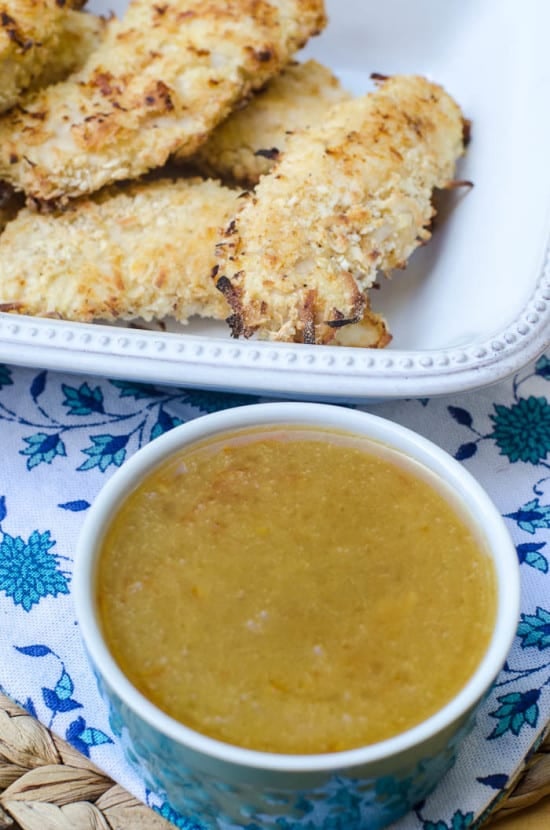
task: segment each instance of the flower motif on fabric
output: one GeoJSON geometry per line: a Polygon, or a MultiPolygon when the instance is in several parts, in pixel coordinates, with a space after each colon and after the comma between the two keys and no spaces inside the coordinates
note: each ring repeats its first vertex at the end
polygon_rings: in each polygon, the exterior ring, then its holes
{"type": "Polygon", "coordinates": [[[540,651],[550,647],[550,612],[538,606],[534,615],[525,614],[521,614],[521,621],[518,627],[518,635],[522,641],[522,648],[536,647],[540,651]]]}
{"type": "MultiPolygon", "coordinates": [[[[57,679],[53,686],[43,686],[41,690],[42,702],[49,714],[48,728],[52,728],[55,720],[62,715],[82,708],[82,704],[74,698],[74,683],[61,657],[45,644],[39,643],[26,646],[14,646],[15,650],[26,657],[37,658],[49,658],[54,660],[57,665],[56,673],[57,679]]],[[[107,743],[113,743],[112,739],[101,730],[87,725],[84,717],[80,716],[70,722],[65,731],[65,738],[79,751],[89,758],[91,748],[107,743]]],[[[37,717],[36,706],[32,698],[28,698],[24,706],[33,716],[37,717]]]]}
{"type": "Polygon", "coordinates": [[[473,439],[462,443],[455,452],[455,459],[463,461],[476,454],[480,442],[488,439],[493,440],[498,447],[501,455],[506,455],[512,464],[520,461],[535,465],[544,463],[550,452],[550,404],[546,397],[531,395],[524,397],[519,396],[519,387],[534,377],[550,380],[550,361],[547,356],[542,356],[535,365],[534,370],[524,377],[516,376],[513,385],[513,400],[510,405],[494,404],[494,414],[488,415],[494,426],[491,432],[484,434],[475,428],[472,414],[464,407],[448,406],[447,411],[456,422],[470,431],[473,439]]]}
{"type": "MultiPolygon", "coordinates": [[[[32,414],[20,414],[0,407],[0,419],[14,421],[24,427],[34,427],[34,431],[22,436],[24,447],[18,452],[26,458],[27,469],[31,471],[43,464],[50,465],[69,455],[67,437],[86,430],[89,443],[80,449],[87,458],[77,468],[80,473],[94,470],[103,473],[112,468],[120,467],[129,453],[183,423],[183,419],[169,410],[174,403],[210,412],[259,400],[250,396],[189,390],[114,380],[103,386],[82,382],[78,386],[62,382],[45,403],[50,377],[48,371],[41,371],[33,377],[29,387],[30,399],[34,407],[32,414]],[[118,391],[118,398],[134,400],[140,404],[135,408],[117,407],[108,391],[118,391]],[[60,407],[64,409],[65,415],[59,413],[60,407]],[[120,425],[125,425],[125,429],[120,433],[120,425]]],[[[0,388],[13,384],[10,368],[0,365],[0,388]]]]}
{"type": "Polygon", "coordinates": [[[104,407],[103,394],[100,387],[91,388],[87,383],[84,383],[78,388],[71,387],[65,384],[62,385],[62,390],[65,395],[65,399],[62,404],[68,409],[70,415],[83,416],[87,416],[93,413],[104,413],[104,407]]]}
{"type": "MultiPolygon", "coordinates": [[[[487,440],[494,441],[501,454],[506,456],[511,463],[524,462],[549,470],[550,463],[546,460],[550,451],[550,404],[546,397],[531,395],[520,398],[519,391],[520,386],[531,379],[550,381],[550,359],[544,354],[531,370],[522,377],[518,374],[513,380],[513,399],[510,405],[494,403],[494,414],[488,414],[494,428],[485,435],[476,428],[471,413],[462,407],[448,406],[447,411],[456,422],[470,431],[472,439],[461,444],[455,452],[455,459],[465,461],[477,453],[480,442],[487,440]]],[[[505,514],[505,518],[514,520],[520,529],[533,535],[542,530],[550,529],[550,504],[543,503],[540,499],[545,498],[543,484],[550,479],[547,474],[534,484],[533,489],[535,497],[511,513],[505,514]]],[[[549,573],[549,563],[546,554],[546,539],[519,543],[516,547],[519,562],[543,574],[549,573]]]]}
{"type": "Polygon", "coordinates": [[[509,407],[495,404],[495,415],[489,416],[495,425],[491,436],[499,447],[502,454],[507,456],[511,462],[521,461],[533,464],[537,464],[548,456],[550,449],[550,405],[544,397],[531,396],[527,398],[520,398],[518,402],[509,407]]]}
{"type": "Polygon", "coordinates": [[[497,738],[509,731],[517,737],[525,725],[536,727],[539,716],[538,702],[541,693],[539,688],[521,692],[513,692],[497,698],[500,705],[498,709],[490,713],[491,717],[495,718],[498,722],[493,731],[489,736],[490,739],[497,738]]]}
{"type": "Polygon", "coordinates": [[[538,529],[550,529],[550,504],[545,505],[541,505],[539,499],[535,498],[518,509],[517,512],[506,514],[506,518],[510,518],[516,521],[519,528],[533,535],[538,529]]]}
{"type": "Polygon", "coordinates": [[[126,446],[129,440],[130,435],[115,436],[107,434],[103,435],[91,436],[92,446],[84,449],[83,452],[90,457],[78,469],[81,471],[89,470],[97,466],[103,473],[110,466],[120,467],[126,457],[126,446]]]}
{"type": "MultiPolygon", "coordinates": [[[[514,520],[520,529],[527,533],[533,535],[540,531],[550,529],[550,504],[541,505],[539,498],[535,498],[511,513],[505,514],[505,518],[514,520]]],[[[516,547],[517,554],[520,564],[525,564],[545,574],[549,571],[548,560],[544,554],[547,543],[546,541],[520,542],[516,547]]]]}
{"type": "MultiPolygon", "coordinates": [[[[258,398],[245,395],[165,387],[110,379],[107,385],[95,385],[85,382],[75,385],[61,382],[45,403],[46,394],[51,376],[47,371],[41,371],[33,377],[28,390],[35,410],[30,416],[0,408],[0,419],[6,419],[26,427],[34,427],[35,431],[22,436],[24,447],[18,452],[27,458],[26,465],[29,472],[44,464],[52,464],[69,455],[67,437],[86,430],[89,443],[80,450],[87,458],[76,468],[80,473],[93,470],[103,473],[110,469],[120,467],[129,453],[183,423],[183,419],[169,410],[173,404],[184,405],[202,412],[211,412],[258,401],[258,398]],[[130,399],[139,403],[138,408],[117,407],[108,391],[118,391],[118,399],[130,399]],[[59,413],[60,406],[65,410],[65,415],[59,413]],[[125,425],[125,429],[120,433],[119,425],[125,425]],[[57,402],[57,413],[53,413],[57,402]]],[[[0,365],[0,388],[13,384],[10,368],[0,365]]],[[[84,502],[77,499],[72,504],[84,502]]]]}
{"type": "Polygon", "coordinates": [[[58,433],[54,433],[50,435],[41,432],[22,439],[28,444],[26,449],[20,451],[21,455],[29,456],[27,463],[27,469],[31,469],[41,463],[51,464],[56,456],[66,456],[66,448],[58,433]]]}
{"type": "MultiPolygon", "coordinates": [[[[535,685],[522,691],[514,690],[506,694],[496,697],[496,702],[501,705],[488,714],[498,722],[492,732],[487,736],[489,741],[507,734],[518,736],[525,727],[537,728],[540,718],[539,702],[543,689],[550,685],[548,673],[549,661],[533,659],[530,663],[516,668],[511,660],[507,660],[499,677],[494,685],[494,694],[505,687],[530,678],[535,685]],[[537,674],[539,679],[535,680],[537,674]]],[[[522,650],[530,649],[540,652],[550,647],[550,611],[537,605],[534,614],[521,613],[517,631],[522,650]]]]}
{"type": "Polygon", "coordinates": [[[1,522],[8,516],[4,497],[0,497],[0,588],[15,604],[20,606],[27,612],[44,597],[69,593],[69,581],[65,572],[60,569],[59,562],[61,557],[51,552],[56,543],[51,538],[49,530],[42,533],[35,529],[26,541],[20,536],[11,536],[2,529],[1,522]]]}

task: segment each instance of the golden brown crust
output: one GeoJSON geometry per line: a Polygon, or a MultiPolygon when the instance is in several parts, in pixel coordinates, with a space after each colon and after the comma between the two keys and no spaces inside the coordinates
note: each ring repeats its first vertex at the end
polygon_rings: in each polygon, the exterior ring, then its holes
{"type": "Polygon", "coordinates": [[[66,14],[63,18],[57,46],[46,62],[39,76],[34,79],[30,86],[30,90],[36,90],[66,79],[71,73],[80,70],[94,50],[98,47],[105,32],[107,22],[105,18],[90,13],[67,9],[66,14]]]}
{"type": "Polygon", "coordinates": [[[110,20],[106,35],[81,72],[24,100],[22,108],[5,116],[0,123],[0,176],[38,200],[58,200],[94,191],[113,181],[138,177],[146,171],[161,166],[173,152],[192,153],[216,124],[253,90],[260,87],[287,63],[291,55],[326,24],[322,0],[175,0],[157,5],[147,0],[132,0],[122,21],[110,20]]]}
{"type": "Polygon", "coordinates": [[[330,106],[351,97],[342,87],[337,78],[330,70],[312,59],[302,63],[293,62],[286,67],[260,91],[253,96],[248,104],[231,115],[218,127],[190,160],[201,173],[233,182],[245,187],[254,187],[261,176],[267,173],[284,150],[291,132],[311,126],[317,126],[330,106]]]}
{"type": "Polygon", "coordinates": [[[4,111],[15,104],[23,91],[39,84],[42,73],[47,72],[61,49],[68,18],[73,14],[70,4],[53,0],[0,0],[0,112],[4,111]]]}
{"type": "Polygon", "coordinates": [[[270,339],[322,343],[346,341],[343,329],[365,321],[367,340],[373,335],[369,322],[375,322],[380,345],[387,343],[387,329],[370,318],[366,290],[373,284],[378,270],[388,271],[403,266],[415,248],[429,237],[428,225],[432,216],[431,192],[452,178],[456,160],[463,151],[463,119],[457,104],[438,86],[420,77],[394,76],[370,96],[335,105],[320,127],[299,132],[290,138],[283,159],[264,177],[227,229],[218,247],[220,262],[218,286],[231,301],[233,312],[229,320],[234,336],[257,334],[270,339]]]}
{"type": "Polygon", "coordinates": [[[123,319],[157,320],[170,316],[183,323],[194,314],[224,320],[229,310],[213,279],[215,239],[235,208],[238,193],[212,181],[192,180],[167,180],[112,187],[91,198],[85,197],[75,201],[62,213],[39,214],[25,207],[6,227],[0,238],[0,309],[38,316],[52,316],[81,322],[123,319]]]}

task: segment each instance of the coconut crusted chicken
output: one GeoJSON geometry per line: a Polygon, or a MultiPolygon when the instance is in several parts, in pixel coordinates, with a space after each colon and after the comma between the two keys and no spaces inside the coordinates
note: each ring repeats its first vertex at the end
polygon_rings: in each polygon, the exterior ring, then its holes
{"type": "Polygon", "coordinates": [[[106,19],[84,11],[78,11],[74,9],[67,9],[67,13],[63,19],[56,50],[46,63],[41,74],[31,84],[30,89],[35,90],[66,79],[68,75],[80,69],[92,53],[99,45],[107,26],[106,19]]]}
{"type": "Polygon", "coordinates": [[[148,0],[132,0],[122,21],[111,20],[105,37],[80,72],[63,82],[24,99],[23,108],[12,111],[0,121],[0,179],[5,179],[37,201],[62,200],[91,192],[118,180],[136,178],[145,172],[163,165],[172,153],[191,154],[218,123],[253,90],[261,87],[287,63],[294,52],[326,25],[323,0],[171,0],[157,4],[148,0]]]}
{"type": "Polygon", "coordinates": [[[219,245],[217,284],[234,311],[228,320],[234,336],[258,334],[268,339],[313,343],[339,343],[368,346],[385,345],[389,338],[383,320],[370,312],[367,293],[378,272],[403,267],[414,249],[429,238],[433,189],[445,186],[452,179],[457,158],[462,154],[464,122],[459,107],[441,87],[419,76],[396,76],[386,80],[370,95],[335,105],[320,126],[290,136],[284,156],[244,202],[241,212],[230,222],[219,245]]]}
{"type": "Polygon", "coordinates": [[[194,314],[222,320],[228,315],[228,308],[222,295],[217,291],[211,274],[215,263],[215,243],[221,229],[235,210],[239,193],[210,180],[191,179],[174,181],[168,180],[113,186],[92,197],[83,197],[74,201],[61,213],[40,214],[27,208],[22,209],[0,236],[0,310],[40,316],[53,316],[76,321],[131,319],[158,320],[169,316],[183,323],[194,314]]]}
{"type": "Polygon", "coordinates": [[[296,130],[320,123],[331,104],[351,98],[331,71],[314,60],[309,60],[304,63],[291,63],[263,89],[254,95],[246,106],[229,116],[200,148],[191,160],[201,173],[235,182],[244,187],[254,187],[262,175],[268,172],[285,147],[289,134],[296,130]]]}
{"type": "Polygon", "coordinates": [[[15,104],[23,91],[42,82],[42,76],[47,76],[65,37],[67,22],[73,13],[69,6],[77,4],[60,2],[56,0],[0,0],[0,112],[4,111],[15,104]]]}

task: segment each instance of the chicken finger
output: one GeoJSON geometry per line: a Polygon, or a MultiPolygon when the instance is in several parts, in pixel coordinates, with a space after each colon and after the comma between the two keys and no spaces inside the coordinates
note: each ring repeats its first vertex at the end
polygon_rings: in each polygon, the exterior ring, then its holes
{"type": "Polygon", "coordinates": [[[46,62],[41,72],[33,81],[30,86],[31,91],[65,80],[71,73],[80,70],[94,50],[98,47],[107,27],[107,19],[87,12],[68,9],[66,14],[62,21],[57,47],[55,51],[46,62]]]}
{"type": "Polygon", "coordinates": [[[52,316],[80,322],[142,319],[148,321],[171,317],[183,323],[193,314],[224,320],[229,310],[211,275],[215,262],[215,242],[220,230],[235,210],[239,191],[232,191],[211,180],[192,179],[175,181],[167,180],[114,186],[91,198],[82,196],[60,214],[41,214],[27,208],[22,209],[14,220],[8,223],[0,237],[0,310],[39,316],[52,316]]]}
{"type": "Polygon", "coordinates": [[[81,72],[24,100],[23,109],[11,112],[0,121],[0,176],[38,201],[63,200],[94,191],[117,180],[136,178],[148,170],[162,166],[173,152],[192,153],[211,131],[237,104],[286,65],[293,53],[325,25],[323,0],[176,0],[158,4],[147,0],[132,0],[122,21],[112,21],[100,46],[90,57],[81,72]]]}
{"type": "MultiPolygon", "coordinates": [[[[396,76],[385,81],[375,93],[334,106],[320,127],[291,135],[281,161],[261,181],[227,228],[219,246],[218,287],[226,296],[234,312],[228,320],[234,336],[250,336],[256,332],[269,339],[315,343],[362,342],[361,329],[348,336],[343,328],[363,322],[368,307],[366,291],[373,283],[378,271],[402,267],[415,248],[431,236],[427,227],[433,214],[432,191],[452,179],[456,160],[463,152],[463,120],[459,107],[442,88],[420,77],[396,76]]],[[[367,336],[363,344],[372,346],[371,327],[363,323],[367,336]]],[[[386,344],[387,332],[378,345],[386,344]]]]}
{"type": "Polygon", "coordinates": [[[37,82],[45,69],[54,59],[59,46],[65,22],[71,10],[65,3],[54,0],[1,0],[0,5],[0,112],[5,111],[16,103],[23,90],[27,89],[37,82]]]}
{"type": "Polygon", "coordinates": [[[298,129],[318,125],[331,105],[351,97],[342,87],[330,70],[313,60],[309,60],[304,63],[291,63],[263,89],[254,95],[246,106],[234,113],[215,129],[206,143],[201,146],[191,161],[202,174],[219,177],[246,187],[254,187],[261,176],[269,171],[285,147],[290,133],[298,129]]]}

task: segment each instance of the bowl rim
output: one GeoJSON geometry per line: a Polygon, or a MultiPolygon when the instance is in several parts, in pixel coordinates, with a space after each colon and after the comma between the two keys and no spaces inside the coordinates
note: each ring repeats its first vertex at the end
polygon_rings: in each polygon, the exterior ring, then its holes
{"type": "Polygon", "coordinates": [[[103,486],[86,516],[78,539],[73,574],[73,594],[78,625],[86,651],[96,671],[120,700],[145,722],[172,741],[200,754],[243,767],[282,772],[306,773],[351,768],[381,761],[422,744],[464,717],[483,699],[503,665],[515,637],[520,609],[520,574],[515,547],[501,515],[483,487],[457,460],[431,441],[408,428],[380,416],[331,404],[304,402],[276,402],[245,405],[201,416],[176,427],[141,448],[118,468],[103,486]],[[129,489],[176,450],[218,434],[270,425],[298,425],[360,434],[411,457],[439,476],[456,491],[458,499],[486,540],[494,563],[497,580],[497,612],[491,640],[477,669],[458,693],[432,716],[404,732],[374,744],[332,753],[306,754],[285,754],[242,748],[206,736],[176,720],[158,708],[136,689],[117,665],[102,636],[94,599],[95,568],[103,535],[113,514],[124,499],[129,489]]]}

